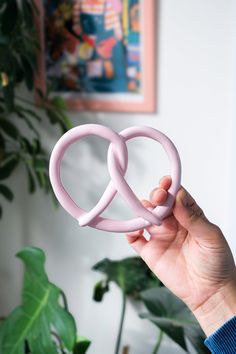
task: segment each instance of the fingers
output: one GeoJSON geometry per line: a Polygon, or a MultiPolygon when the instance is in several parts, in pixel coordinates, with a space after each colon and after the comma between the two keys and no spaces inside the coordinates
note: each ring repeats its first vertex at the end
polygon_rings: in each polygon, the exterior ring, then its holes
{"type": "Polygon", "coordinates": [[[129,243],[136,252],[140,255],[143,249],[147,243],[148,241],[143,237],[144,230],[139,230],[133,233],[130,233],[126,235],[128,243],[129,243]]]}
{"type": "Polygon", "coordinates": [[[170,176],[164,176],[160,181],[159,186],[164,189],[167,190],[170,188],[172,181],[170,176]]]}
{"type": "MultiPolygon", "coordinates": [[[[144,246],[146,245],[147,241],[143,235],[144,233],[144,229],[142,229],[126,234],[127,240],[128,242],[137,253],[139,254],[141,253],[144,246]]],[[[142,205],[146,208],[153,208],[153,206],[150,201],[146,200],[142,200],[142,205]]]]}
{"type": "Polygon", "coordinates": [[[147,200],[142,200],[141,202],[144,207],[147,208],[153,208],[153,206],[151,202],[147,200]]]}
{"type": "Polygon", "coordinates": [[[182,187],[177,194],[176,199],[175,205],[173,211],[173,213],[178,222],[188,231],[197,234],[202,234],[209,233],[212,224],[208,221],[203,212],[191,195],[182,187]]]}
{"type": "MultiPolygon", "coordinates": [[[[164,176],[160,181],[159,187],[155,188],[150,195],[150,201],[146,200],[142,200],[142,204],[145,208],[149,208],[153,209],[155,206],[163,204],[166,200],[168,195],[168,192],[167,192],[170,187],[171,183],[171,177],[169,176],[164,176]]],[[[132,246],[135,251],[139,254],[141,253],[143,248],[146,244],[148,242],[143,235],[145,230],[141,229],[134,232],[132,232],[126,235],[128,243],[132,246]]],[[[147,233],[152,234],[148,228],[147,233]]]]}
{"type": "Polygon", "coordinates": [[[171,177],[169,176],[165,176],[160,180],[159,187],[155,188],[151,193],[150,196],[150,200],[153,206],[154,207],[155,207],[162,204],[166,201],[168,194],[168,192],[167,192],[171,185],[171,177]]]}
{"type": "Polygon", "coordinates": [[[157,188],[151,193],[150,198],[151,204],[155,207],[162,204],[166,201],[168,194],[168,193],[165,189],[157,188]]]}

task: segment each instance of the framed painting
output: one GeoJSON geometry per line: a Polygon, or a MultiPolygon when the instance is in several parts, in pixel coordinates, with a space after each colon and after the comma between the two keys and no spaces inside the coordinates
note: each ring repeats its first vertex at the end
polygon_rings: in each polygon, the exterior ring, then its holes
{"type": "Polygon", "coordinates": [[[40,15],[37,21],[41,42],[41,50],[39,60],[39,71],[37,75],[37,86],[44,90],[46,81],[50,83],[52,94],[61,95],[65,98],[68,108],[74,110],[126,112],[156,112],[156,64],[155,60],[156,44],[155,32],[156,28],[156,17],[155,0],[37,0],[40,15]]]}

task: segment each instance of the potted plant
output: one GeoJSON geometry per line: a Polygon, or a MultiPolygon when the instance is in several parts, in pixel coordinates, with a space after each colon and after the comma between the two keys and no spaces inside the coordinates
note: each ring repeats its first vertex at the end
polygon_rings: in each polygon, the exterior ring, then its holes
{"type": "MultiPolygon", "coordinates": [[[[154,346],[152,354],[158,353],[164,335],[181,347],[186,353],[190,353],[193,347],[198,354],[204,354],[210,352],[204,345],[204,334],[199,325],[185,304],[166,288],[154,275],[140,257],[129,257],[124,259],[116,261],[105,259],[94,265],[93,269],[103,273],[104,277],[94,286],[94,301],[101,302],[105,293],[109,292],[109,285],[112,281],[121,289],[122,302],[120,322],[114,353],[119,354],[121,349],[121,341],[125,316],[127,300],[144,305],[141,313],[136,305],[140,318],[150,320],[157,328],[157,334],[156,345],[154,346]]],[[[128,354],[129,348],[125,347],[123,351],[128,354]]]]}

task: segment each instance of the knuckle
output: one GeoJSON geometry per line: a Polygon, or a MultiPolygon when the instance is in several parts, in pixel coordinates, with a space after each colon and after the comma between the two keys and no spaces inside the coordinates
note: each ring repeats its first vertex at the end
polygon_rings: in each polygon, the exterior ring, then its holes
{"type": "Polygon", "coordinates": [[[211,229],[212,233],[218,236],[221,236],[222,235],[222,231],[221,230],[216,224],[212,223],[210,223],[211,227],[211,229]]]}

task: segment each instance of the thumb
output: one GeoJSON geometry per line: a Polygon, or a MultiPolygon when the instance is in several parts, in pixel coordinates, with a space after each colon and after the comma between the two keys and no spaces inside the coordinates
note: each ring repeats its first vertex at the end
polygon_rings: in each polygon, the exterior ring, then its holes
{"type": "Polygon", "coordinates": [[[212,224],[208,221],[203,212],[191,195],[182,187],[177,194],[175,203],[173,213],[178,222],[182,226],[188,231],[195,234],[202,234],[209,233],[212,224]]]}

